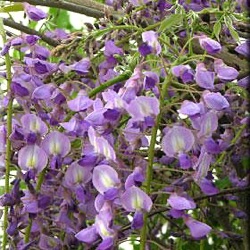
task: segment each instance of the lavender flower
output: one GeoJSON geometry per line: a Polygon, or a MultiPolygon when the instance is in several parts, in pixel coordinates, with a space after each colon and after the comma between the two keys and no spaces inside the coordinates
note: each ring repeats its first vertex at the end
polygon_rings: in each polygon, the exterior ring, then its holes
{"type": "Polygon", "coordinates": [[[37,173],[41,172],[46,166],[48,161],[48,158],[44,150],[35,144],[33,145],[28,145],[24,147],[19,151],[18,156],[18,165],[24,170],[36,169],[37,173]]]}
{"type": "Polygon", "coordinates": [[[161,46],[157,39],[158,37],[157,33],[153,31],[147,31],[142,33],[142,38],[143,42],[144,42],[151,48],[153,53],[157,55],[159,55],[161,52],[161,46]]]}
{"type": "Polygon", "coordinates": [[[214,62],[214,67],[216,74],[217,72],[217,77],[222,80],[225,80],[230,81],[236,79],[239,74],[239,72],[235,69],[232,67],[227,66],[221,59],[216,59],[214,62]]]}
{"type": "Polygon", "coordinates": [[[210,54],[215,54],[221,51],[222,47],[221,47],[220,43],[219,43],[216,41],[210,38],[205,35],[201,35],[203,36],[198,36],[199,42],[201,47],[205,50],[210,54]]]}
{"type": "Polygon", "coordinates": [[[165,154],[170,157],[175,157],[177,154],[187,152],[191,150],[194,144],[195,140],[195,139],[192,132],[188,129],[184,127],[178,126],[174,126],[174,127],[169,129],[165,135],[162,140],[162,147],[165,154]]]}
{"type": "Polygon", "coordinates": [[[184,219],[184,221],[187,226],[190,230],[192,237],[196,239],[200,239],[204,237],[209,234],[210,230],[211,232],[211,227],[204,223],[198,221],[189,216],[185,216],[184,219]]]}
{"type": "Polygon", "coordinates": [[[191,198],[186,195],[186,198],[183,194],[183,196],[180,196],[176,193],[172,193],[168,199],[169,200],[167,200],[170,205],[173,209],[178,210],[194,209],[196,208],[196,204],[195,203],[191,198]]]}
{"type": "Polygon", "coordinates": [[[196,67],[195,79],[197,84],[201,87],[207,89],[214,89],[214,85],[215,73],[207,70],[204,64],[205,63],[198,63],[196,67]]]}
{"type": "Polygon", "coordinates": [[[38,21],[43,19],[47,17],[47,14],[43,11],[27,3],[22,4],[24,5],[24,9],[26,13],[29,18],[30,19],[34,21],[38,21]]]}

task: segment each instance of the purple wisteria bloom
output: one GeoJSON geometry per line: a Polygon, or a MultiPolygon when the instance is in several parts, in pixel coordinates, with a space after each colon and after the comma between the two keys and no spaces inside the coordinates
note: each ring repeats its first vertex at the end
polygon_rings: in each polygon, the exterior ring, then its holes
{"type": "Polygon", "coordinates": [[[247,57],[250,57],[250,48],[249,50],[250,46],[250,40],[246,40],[246,41],[236,47],[235,50],[237,52],[240,54],[241,54],[247,57]]]}
{"type": "Polygon", "coordinates": [[[193,238],[198,239],[200,239],[204,237],[210,233],[211,229],[211,227],[206,224],[196,220],[191,217],[187,215],[184,217],[184,221],[187,226],[189,229],[193,238]]]}
{"type": "Polygon", "coordinates": [[[24,170],[29,170],[34,169],[38,173],[42,171],[46,166],[48,161],[48,159],[47,155],[44,150],[37,145],[35,144],[31,145],[28,145],[22,148],[18,153],[18,165],[24,170]]]}
{"type": "Polygon", "coordinates": [[[199,104],[192,102],[193,101],[184,100],[182,103],[181,108],[177,111],[181,114],[191,116],[199,114],[201,112],[201,108],[199,104]]]}
{"type": "Polygon", "coordinates": [[[201,189],[204,194],[209,195],[217,194],[219,192],[218,188],[215,187],[214,183],[210,180],[206,178],[204,178],[197,184],[199,185],[201,189]]]}
{"type": "Polygon", "coordinates": [[[228,81],[236,79],[238,77],[239,73],[235,68],[227,66],[221,59],[215,59],[214,63],[214,67],[216,74],[217,72],[217,77],[222,80],[228,81]]]}
{"type": "Polygon", "coordinates": [[[116,46],[114,41],[113,40],[109,40],[105,42],[105,46],[104,55],[108,57],[115,55],[113,54],[123,55],[124,51],[123,53],[123,49],[116,46]]]}
{"type": "Polygon", "coordinates": [[[153,53],[157,55],[159,55],[161,52],[161,46],[159,42],[158,41],[158,34],[156,32],[152,31],[147,31],[142,33],[142,38],[143,42],[147,44],[152,50],[152,54],[153,53]]]}
{"type": "Polygon", "coordinates": [[[130,3],[135,6],[140,6],[149,2],[151,0],[129,0],[130,3]]]}
{"type": "Polygon", "coordinates": [[[43,19],[47,17],[47,14],[43,11],[27,3],[22,4],[24,5],[24,9],[26,13],[29,18],[30,19],[34,21],[38,21],[43,19]]]}
{"type": "Polygon", "coordinates": [[[149,196],[143,191],[139,188],[135,186],[133,186],[126,189],[126,191],[122,194],[121,199],[121,201],[122,205],[126,211],[132,212],[139,211],[144,211],[148,212],[150,211],[152,206],[152,202],[149,196]]]}
{"type": "Polygon", "coordinates": [[[193,133],[188,129],[184,127],[179,126],[175,126],[172,128],[168,129],[167,133],[165,135],[162,140],[162,147],[165,154],[170,157],[176,157],[178,154],[187,152],[191,150],[194,144],[195,140],[193,133]]]}
{"type": "Polygon", "coordinates": [[[85,94],[80,91],[75,99],[71,100],[67,102],[68,106],[71,110],[76,112],[80,111],[84,111],[85,110],[93,105],[93,100],[89,99],[85,94]]]}
{"type": "Polygon", "coordinates": [[[181,80],[185,83],[192,82],[194,79],[194,70],[188,65],[177,65],[179,66],[174,66],[171,70],[174,76],[175,75],[177,77],[181,78],[181,80]]]}
{"type": "Polygon", "coordinates": [[[144,121],[146,117],[156,117],[159,113],[159,101],[156,97],[152,97],[140,96],[132,100],[128,106],[127,110],[128,112],[131,116],[134,121],[144,121]]]}
{"type": "Polygon", "coordinates": [[[202,137],[203,136],[207,138],[212,136],[212,133],[217,130],[218,126],[218,118],[217,114],[213,111],[212,110],[201,116],[201,117],[199,120],[199,128],[198,137],[202,137]]]}
{"type": "Polygon", "coordinates": [[[117,173],[113,168],[108,165],[99,165],[95,167],[93,171],[93,176],[92,181],[94,186],[100,194],[106,195],[105,194],[105,192],[111,192],[111,189],[115,189],[119,188],[120,184],[120,180],[117,173]]]}
{"type": "Polygon", "coordinates": [[[229,103],[225,97],[220,94],[222,93],[218,92],[214,93],[214,92],[205,91],[202,96],[204,100],[207,107],[217,111],[220,111],[229,107],[230,106],[229,103]]]}
{"type": "Polygon", "coordinates": [[[168,199],[169,200],[167,200],[169,204],[173,209],[178,210],[194,209],[196,208],[196,204],[195,203],[191,198],[186,195],[183,195],[181,196],[176,193],[172,193],[168,199]]]}
{"type": "Polygon", "coordinates": [[[143,173],[143,169],[140,167],[135,167],[134,171],[128,176],[125,182],[125,189],[128,189],[129,187],[136,186],[141,186],[141,185],[145,179],[145,177],[143,173]]]}
{"type": "Polygon", "coordinates": [[[66,186],[70,188],[75,187],[78,185],[84,185],[90,181],[92,177],[91,170],[93,169],[88,167],[83,167],[76,162],[73,162],[67,169],[67,170],[64,177],[64,182],[66,186]]]}
{"type": "Polygon", "coordinates": [[[121,203],[125,210],[131,212],[135,212],[131,226],[132,229],[140,229],[143,225],[143,212],[148,212],[151,210],[152,206],[152,201],[150,197],[144,192],[139,188],[135,186],[130,186],[132,187],[127,188],[125,192],[122,194],[121,199],[121,203]]]}
{"type": "Polygon", "coordinates": [[[198,85],[203,88],[208,89],[214,89],[215,72],[208,71],[206,68],[204,63],[198,63],[196,67],[195,80],[198,85]]]}
{"type": "Polygon", "coordinates": [[[219,43],[216,41],[210,38],[205,35],[201,35],[203,36],[198,36],[199,42],[201,47],[205,50],[210,54],[215,54],[221,51],[222,47],[221,47],[220,43],[219,43]]]}
{"type": "Polygon", "coordinates": [[[195,172],[193,176],[195,181],[199,184],[202,180],[203,179],[207,176],[210,166],[211,162],[212,164],[212,159],[213,159],[211,154],[207,153],[204,146],[201,149],[201,151],[198,160],[195,164],[193,168],[195,169],[195,172]]]}
{"type": "Polygon", "coordinates": [[[37,133],[41,135],[45,135],[48,131],[48,128],[45,122],[42,121],[41,118],[33,114],[24,114],[21,118],[21,123],[23,127],[23,128],[27,129],[32,132],[35,133],[37,133]]]}
{"type": "Polygon", "coordinates": [[[53,131],[46,135],[46,136],[42,142],[41,147],[42,145],[42,147],[48,155],[59,156],[64,157],[69,153],[71,148],[70,141],[67,136],[64,135],[64,134],[57,131],[53,131]]]}
{"type": "Polygon", "coordinates": [[[111,160],[116,161],[116,156],[115,152],[113,148],[110,144],[104,137],[97,134],[93,127],[89,127],[88,132],[88,134],[89,140],[94,149],[94,152],[101,155],[105,156],[107,159],[111,160]]]}

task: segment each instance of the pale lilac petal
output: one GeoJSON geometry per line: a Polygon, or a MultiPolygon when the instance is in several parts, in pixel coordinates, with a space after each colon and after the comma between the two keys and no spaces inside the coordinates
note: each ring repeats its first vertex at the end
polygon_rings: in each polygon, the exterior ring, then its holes
{"type": "Polygon", "coordinates": [[[128,112],[131,116],[133,120],[138,121],[144,121],[145,118],[149,116],[151,116],[156,117],[159,113],[159,102],[157,98],[153,97],[139,96],[141,97],[136,97],[135,99],[131,101],[127,109],[128,112]]]}
{"type": "Polygon", "coordinates": [[[180,210],[190,209],[194,209],[196,208],[196,204],[195,203],[191,198],[187,199],[186,197],[180,196],[175,193],[174,193],[172,194],[171,194],[167,201],[173,209],[180,210]]]}
{"type": "Polygon", "coordinates": [[[97,190],[99,193],[103,194],[108,190],[111,188],[117,187],[120,185],[120,181],[117,173],[113,168],[107,165],[99,165],[95,167],[93,171],[93,176],[92,181],[94,186],[97,190]]]}
{"type": "Polygon", "coordinates": [[[98,154],[105,156],[106,158],[111,160],[116,161],[116,156],[115,152],[113,148],[110,144],[104,137],[100,136],[98,136],[93,127],[89,127],[88,132],[89,139],[91,144],[94,148],[94,151],[98,154]]]}
{"type": "Polygon", "coordinates": [[[214,92],[204,92],[203,96],[205,103],[207,107],[213,109],[217,111],[220,111],[229,107],[230,106],[228,101],[227,100],[224,96],[222,96],[220,92],[212,93],[214,92]]]}
{"type": "Polygon", "coordinates": [[[111,40],[109,40],[105,42],[105,46],[104,55],[108,57],[115,55],[113,54],[123,55],[123,50],[115,45],[115,42],[111,40]]]}
{"type": "Polygon", "coordinates": [[[184,219],[184,221],[185,223],[190,230],[190,232],[193,238],[198,239],[204,237],[209,234],[212,228],[206,224],[201,222],[194,219],[189,216],[184,219]]]}
{"type": "Polygon", "coordinates": [[[71,146],[70,141],[67,136],[66,136],[62,133],[55,131],[53,131],[46,136],[42,142],[42,147],[48,155],[61,155],[59,156],[64,157],[70,152],[71,146]]]}
{"type": "Polygon", "coordinates": [[[236,79],[238,77],[239,73],[235,68],[227,66],[221,59],[215,59],[214,63],[214,67],[216,74],[217,72],[217,77],[222,80],[228,80],[228,81],[236,79]]]}
{"type": "Polygon", "coordinates": [[[214,54],[220,52],[222,48],[220,44],[216,41],[204,35],[199,37],[198,36],[199,40],[200,46],[210,54],[214,54]]]}
{"type": "Polygon", "coordinates": [[[75,235],[75,236],[78,240],[88,244],[92,244],[94,242],[98,239],[98,236],[95,226],[92,226],[88,227],[82,230],[75,235]]]}
{"type": "Polygon", "coordinates": [[[215,72],[208,71],[205,66],[204,63],[198,63],[196,68],[195,79],[197,84],[201,87],[207,89],[214,89],[214,86],[215,72]]]}
{"type": "Polygon", "coordinates": [[[180,110],[179,108],[178,112],[185,115],[192,116],[200,113],[201,111],[201,109],[199,105],[198,104],[191,101],[185,100],[182,104],[180,110]]]}
{"type": "Polygon", "coordinates": [[[235,51],[238,52],[238,53],[243,55],[247,57],[250,57],[250,48],[249,50],[250,46],[250,40],[246,40],[245,42],[239,45],[235,48],[235,51]]]}
{"type": "Polygon", "coordinates": [[[84,111],[85,110],[93,105],[93,100],[89,99],[87,96],[83,95],[80,92],[77,97],[74,99],[67,102],[69,109],[71,109],[71,110],[76,112],[80,111],[84,111]]]}
{"type": "Polygon", "coordinates": [[[191,150],[194,144],[195,140],[193,133],[188,129],[184,127],[178,126],[174,126],[174,127],[168,130],[166,134],[163,138],[162,140],[162,144],[163,150],[166,155],[170,157],[174,157],[179,153],[183,152],[187,152],[191,150]]]}
{"type": "Polygon", "coordinates": [[[36,172],[40,172],[46,167],[48,160],[48,158],[44,150],[35,144],[33,145],[28,145],[22,148],[18,153],[18,165],[24,170],[36,169],[38,171],[36,172]]]}
{"type": "Polygon", "coordinates": [[[149,212],[151,209],[152,205],[152,201],[148,195],[143,191],[139,188],[135,186],[132,186],[125,191],[121,197],[121,202],[124,209],[130,212],[139,211],[145,211],[149,212]]]}
{"type": "Polygon", "coordinates": [[[79,184],[83,185],[87,183],[91,180],[92,176],[91,172],[92,168],[80,166],[77,162],[74,162],[68,167],[64,177],[65,181],[65,185],[68,187],[73,187],[79,184]]]}
{"type": "Polygon", "coordinates": [[[44,135],[48,132],[48,128],[45,122],[42,121],[41,118],[33,114],[24,114],[21,118],[21,123],[24,128],[29,130],[35,133],[39,133],[40,135],[44,135]]]}
{"type": "Polygon", "coordinates": [[[206,114],[201,117],[200,122],[200,131],[198,132],[198,136],[200,137],[202,136],[211,137],[213,132],[217,130],[218,126],[218,118],[217,114],[213,111],[210,111],[206,113],[206,114]]]}

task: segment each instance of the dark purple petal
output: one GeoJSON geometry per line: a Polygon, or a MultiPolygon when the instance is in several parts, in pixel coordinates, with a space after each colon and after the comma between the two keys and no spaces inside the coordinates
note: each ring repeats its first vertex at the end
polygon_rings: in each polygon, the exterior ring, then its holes
{"type": "Polygon", "coordinates": [[[131,228],[137,230],[135,229],[139,229],[142,228],[144,223],[143,218],[143,213],[139,211],[136,211],[133,218],[132,225],[131,223],[131,228]]]}
{"type": "Polygon", "coordinates": [[[113,249],[114,241],[112,237],[108,237],[106,238],[98,245],[97,250],[111,250],[113,249]]]}
{"type": "Polygon", "coordinates": [[[146,56],[149,54],[151,54],[153,50],[152,47],[151,47],[145,43],[142,43],[139,47],[139,51],[141,55],[145,57],[146,56]]]}

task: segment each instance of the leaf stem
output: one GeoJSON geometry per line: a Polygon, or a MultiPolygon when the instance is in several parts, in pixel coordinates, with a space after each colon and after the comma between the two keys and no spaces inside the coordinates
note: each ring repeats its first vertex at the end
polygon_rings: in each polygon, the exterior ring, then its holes
{"type": "MultiPolygon", "coordinates": [[[[6,148],[5,169],[5,193],[9,193],[10,191],[10,179],[11,157],[12,153],[11,149],[11,145],[10,136],[12,132],[12,126],[13,100],[11,94],[11,62],[10,58],[9,53],[6,53],[5,58],[6,71],[7,79],[7,92],[10,96],[8,103],[7,110],[7,127],[6,144],[6,148]]],[[[8,240],[8,236],[6,231],[8,226],[8,207],[6,206],[4,207],[3,228],[3,238],[2,249],[5,250],[7,246],[8,240]]],[[[5,31],[3,27],[3,23],[1,18],[0,21],[0,34],[2,37],[3,43],[7,42],[5,31]]]]}
{"type": "MultiPolygon", "coordinates": [[[[161,118],[162,113],[161,111],[164,104],[164,102],[165,94],[169,86],[171,79],[172,78],[170,74],[166,77],[165,83],[163,85],[160,97],[160,112],[157,117],[156,120],[155,125],[152,130],[152,134],[148,153],[148,165],[146,175],[146,189],[147,194],[150,194],[151,188],[151,184],[153,172],[153,167],[155,150],[155,146],[157,137],[157,133],[159,126],[161,118]]],[[[141,244],[140,245],[140,250],[145,250],[147,239],[147,225],[148,213],[144,213],[144,222],[142,230],[141,229],[140,240],[141,244]]]]}

